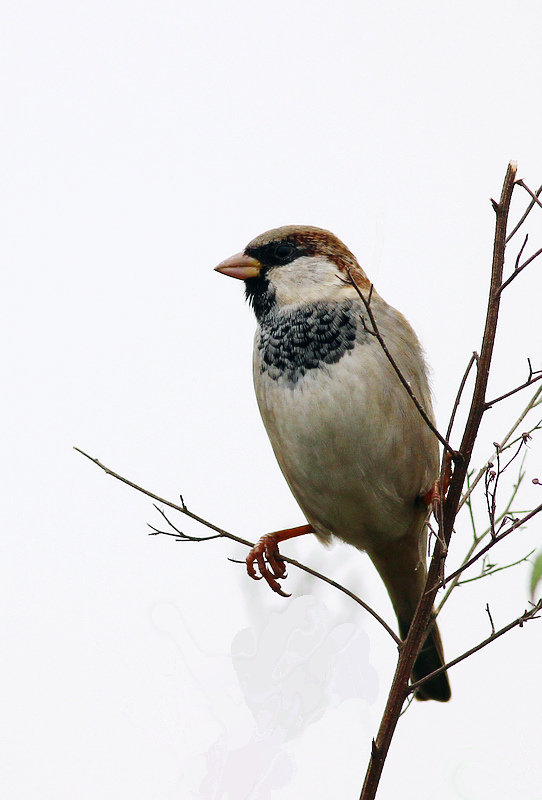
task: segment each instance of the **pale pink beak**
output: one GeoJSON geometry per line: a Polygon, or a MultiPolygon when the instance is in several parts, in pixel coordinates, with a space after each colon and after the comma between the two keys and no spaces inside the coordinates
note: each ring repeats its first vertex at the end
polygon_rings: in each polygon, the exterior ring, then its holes
{"type": "Polygon", "coordinates": [[[261,263],[256,259],[243,253],[238,253],[223,261],[214,270],[234,278],[245,280],[259,276],[262,268],[261,263]]]}

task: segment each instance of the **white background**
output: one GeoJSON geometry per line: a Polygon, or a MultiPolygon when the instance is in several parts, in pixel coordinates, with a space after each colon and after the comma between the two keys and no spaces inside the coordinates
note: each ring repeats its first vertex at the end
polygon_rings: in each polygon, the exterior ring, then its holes
{"type": "MultiPolygon", "coordinates": [[[[273,459],[253,398],[250,359],[254,321],[239,284],[212,272],[213,266],[268,228],[295,222],[330,228],[354,251],[381,294],[406,314],[420,335],[431,364],[439,425],[444,429],[460,376],[472,351],[479,348],[495,218],[488,197],[498,197],[508,160],[518,159],[519,173],[533,189],[542,182],[540,2],[422,2],[190,0],[3,2],[0,12],[3,390],[2,395],[2,736],[0,756],[4,798],[270,800],[357,798],[394,667],[395,647],[378,625],[331,588],[290,570],[287,601],[248,579],[227,557],[244,557],[244,548],[231,543],[179,544],[165,537],[148,538],[146,523],[161,524],[148,499],[108,477],[71,448],[76,445],[136,482],[175,501],[181,491],[190,509],[245,538],[304,522],[273,459]]],[[[542,798],[540,756],[542,622],[531,622],[452,670],[453,702],[415,704],[400,721],[378,796],[421,800],[542,798]]],[[[521,614],[528,604],[528,565],[459,589],[442,614],[441,629],[449,658],[489,634],[488,601],[497,628],[521,614]]],[[[540,262],[506,290],[490,395],[500,394],[525,378],[527,355],[540,368],[540,262]]],[[[344,546],[326,550],[305,536],[283,550],[349,585],[393,621],[390,603],[366,557],[344,546]]],[[[527,392],[488,414],[474,463],[482,464],[528,398],[527,392]]],[[[540,544],[540,519],[497,554],[500,563],[515,560],[540,544]]],[[[541,502],[531,477],[542,474],[540,441],[532,442],[520,508],[541,502]]],[[[533,213],[526,255],[542,245],[541,211],[533,213]]],[[[451,561],[469,545],[468,518],[459,523],[451,561]]],[[[529,198],[517,189],[516,219],[529,198]]],[[[204,533],[181,518],[183,531],[204,533]]]]}

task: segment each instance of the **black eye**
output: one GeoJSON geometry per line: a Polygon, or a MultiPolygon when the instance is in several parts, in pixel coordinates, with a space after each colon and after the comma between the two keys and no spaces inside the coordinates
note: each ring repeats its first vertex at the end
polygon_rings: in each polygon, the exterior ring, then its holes
{"type": "Polygon", "coordinates": [[[293,244],[287,242],[279,244],[275,247],[274,254],[279,260],[285,260],[289,258],[292,254],[295,248],[293,244]]]}

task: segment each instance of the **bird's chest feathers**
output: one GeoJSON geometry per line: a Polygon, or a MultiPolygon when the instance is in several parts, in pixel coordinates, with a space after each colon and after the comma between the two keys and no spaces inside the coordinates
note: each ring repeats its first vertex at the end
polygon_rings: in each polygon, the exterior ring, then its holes
{"type": "Polygon", "coordinates": [[[260,320],[260,329],[255,341],[255,368],[262,376],[281,383],[293,389],[301,383],[307,374],[317,370],[329,371],[330,366],[340,361],[354,349],[357,338],[359,342],[368,334],[358,330],[361,326],[360,311],[351,300],[307,303],[280,309],[274,308],[260,320]]]}
{"type": "MultiPolygon", "coordinates": [[[[286,307],[262,317],[255,342],[254,363],[255,387],[261,414],[281,469],[307,518],[319,532],[334,533],[360,547],[367,547],[370,541],[389,536],[400,537],[409,527],[415,498],[426,485],[432,469],[424,453],[433,451],[433,444],[426,441],[429,432],[397,378],[377,340],[364,329],[361,307],[355,301],[345,300],[286,307]]],[[[397,340],[388,334],[386,308],[380,308],[378,317],[390,346],[408,378],[408,349],[403,354],[397,340]]]]}

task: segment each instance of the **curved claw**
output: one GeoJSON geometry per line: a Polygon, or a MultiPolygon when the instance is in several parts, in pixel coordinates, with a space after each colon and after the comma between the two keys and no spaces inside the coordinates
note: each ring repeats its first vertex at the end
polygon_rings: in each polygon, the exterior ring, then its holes
{"type": "Polygon", "coordinates": [[[252,579],[257,580],[264,578],[272,590],[284,597],[288,597],[291,595],[284,592],[278,582],[278,579],[284,579],[287,575],[285,563],[280,554],[278,547],[278,537],[273,534],[269,534],[262,537],[251,550],[246,559],[247,570],[248,574],[252,579]],[[255,569],[256,563],[260,574],[258,575],[255,569]]]}

